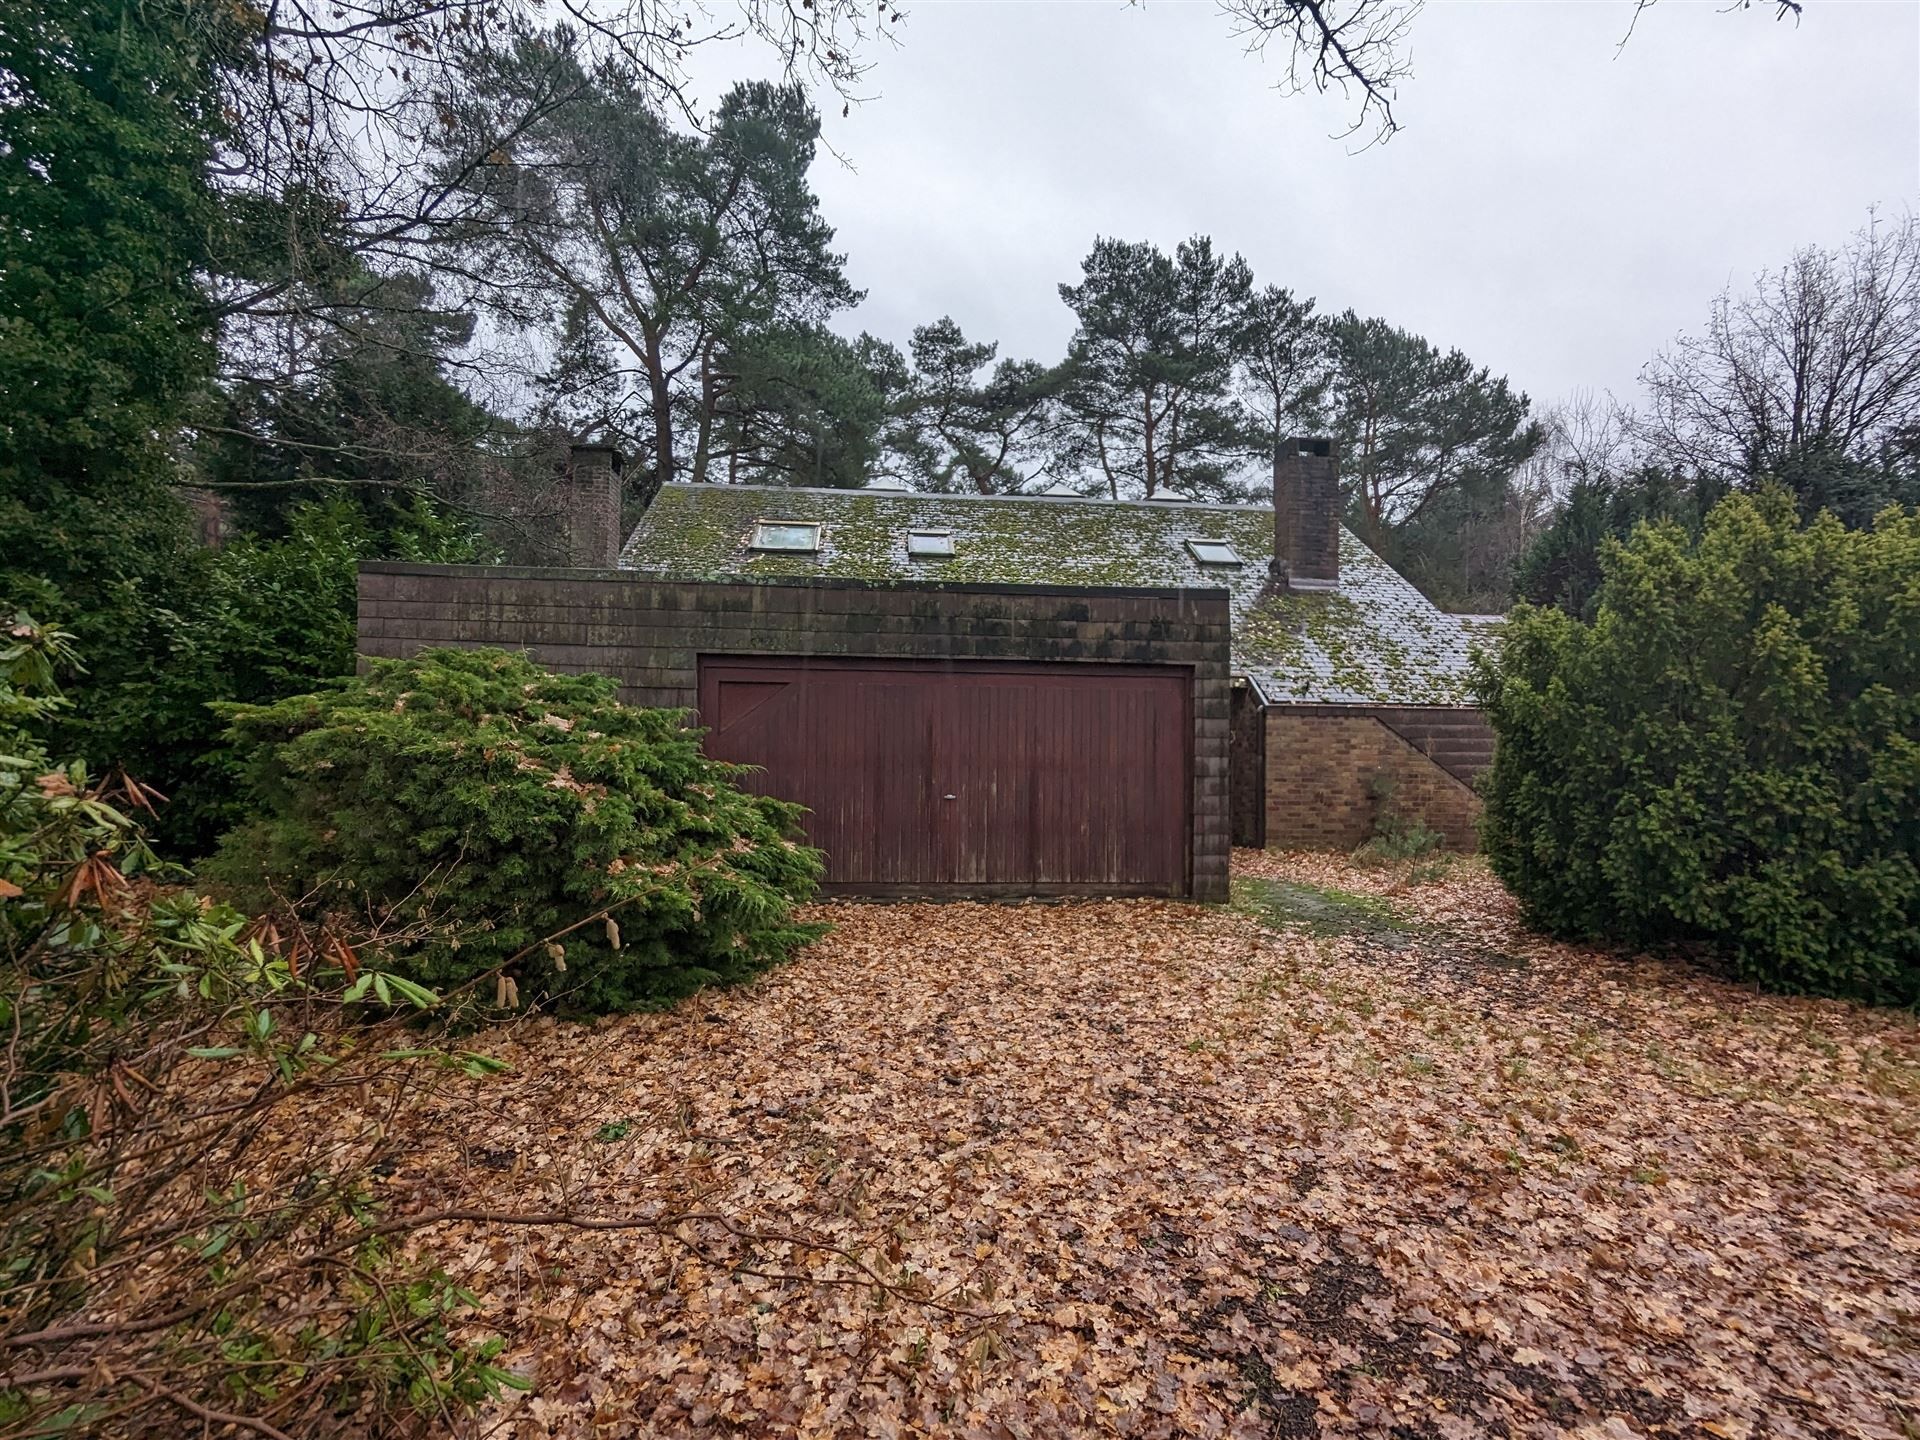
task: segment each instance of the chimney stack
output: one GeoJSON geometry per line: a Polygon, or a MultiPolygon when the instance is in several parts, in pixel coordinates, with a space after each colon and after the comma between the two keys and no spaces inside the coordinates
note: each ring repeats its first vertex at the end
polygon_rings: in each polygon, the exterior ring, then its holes
{"type": "Polygon", "coordinates": [[[621,475],[624,459],[614,446],[599,444],[575,444],[570,449],[567,473],[561,491],[560,537],[564,548],[564,564],[569,568],[615,569],[621,544],[621,475]]]}
{"type": "Polygon", "coordinates": [[[1337,462],[1330,439],[1310,437],[1296,437],[1280,442],[1274,460],[1275,542],[1273,564],[1274,578],[1292,591],[1337,590],[1339,578],[1340,502],[1337,462]]]}

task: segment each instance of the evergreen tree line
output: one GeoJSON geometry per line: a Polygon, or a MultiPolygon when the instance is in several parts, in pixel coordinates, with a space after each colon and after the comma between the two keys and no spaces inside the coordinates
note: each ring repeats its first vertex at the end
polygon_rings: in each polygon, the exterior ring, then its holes
{"type": "Polygon", "coordinates": [[[1601,541],[1654,514],[1696,520],[1727,490],[1778,482],[1852,526],[1916,493],[1912,408],[1920,391],[1920,247],[1912,217],[1872,224],[1839,252],[1808,249],[1745,294],[1716,300],[1707,326],[1649,362],[1640,409],[1583,400],[1539,411],[1500,374],[1381,317],[1321,312],[1312,298],[1255,278],[1245,259],[1198,235],[1172,249],[1102,236],[1058,293],[1075,324],[1064,356],[1015,359],[945,316],[916,328],[905,347],[833,327],[859,300],[807,178],[820,137],[817,115],[797,86],[737,86],[700,132],[668,123],[622,66],[591,63],[569,31],[528,32],[468,64],[440,145],[441,174],[466,178],[471,223],[448,243],[466,259],[456,307],[518,337],[528,379],[518,411],[539,434],[612,437],[631,455],[635,509],[668,480],[852,487],[887,478],[920,490],[992,494],[1063,486],[1089,495],[1259,501],[1268,495],[1272,447],[1292,432],[1328,432],[1340,446],[1349,526],[1446,608],[1500,610],[1517,594],[1579,607],[1592,592],[1601,541]]]}
{"type": "Polygon", "coordinates": [[[525,375],[518,414],[536,432],[610,438],[628,453],[635,508],[670,481],[857,487],[885,477],[924,490],[992,494],[1063,485],[1090,495],[1255,500],[1267,496],[1276,438],[1328,429],[1342,442],[1355,525],[1383,550],[1420,529],[1439,536],[1453,497],[1495,490],[1540,444],[1524,396],[1486,368],[1379,318],[1319,314],[1313,300],[1256,280],[1247,262],[1199,235],[1166,252],[1151,244],[1100,237],[1060,296],[1076,322],[1066,354],[1053,361],[1010,357],[945,316],[916,328],[904,349],[867,333],[848,339],[832,323],[860,301],[807,177],[819,144],[819,116],[797,85],[737,85],[698,130],[674,123],[648,100],[645,76],[589,54],[573,31],[526,31],[462,64],[436,143],[436,168],[463,196],[464,221],[447,234],[440,289],[449,308],[487,317],[501,367],[525,375]]]}

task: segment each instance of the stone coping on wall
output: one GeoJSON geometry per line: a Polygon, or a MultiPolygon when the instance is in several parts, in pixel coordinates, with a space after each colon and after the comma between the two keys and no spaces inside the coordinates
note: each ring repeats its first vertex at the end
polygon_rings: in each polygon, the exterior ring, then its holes
{"type": "Polygon", "coordinates": [[[636,586],[662,585],[737,586],[783,589],[812,589],[930,593],[969,593],[1068,598],[1136,598],[1226,602],[1231,594],[1225,587],[1163,587],[1020,584],[993,582],[879,580],[826,576],[799,577],[774,575],[724,578],[665,575],[622,569],[604,569],[434,564],[418,562],[361,561],[357,569],[364,574],[440,576],[494,579],[624,583],[636,586]]]}

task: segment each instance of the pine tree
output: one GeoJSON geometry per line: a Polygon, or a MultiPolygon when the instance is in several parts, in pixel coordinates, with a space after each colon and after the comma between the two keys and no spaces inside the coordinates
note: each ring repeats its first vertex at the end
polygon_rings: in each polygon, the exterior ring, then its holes
{"type": "Polygon", "coordinates": [[[1333,366],[1329,402],[1350,517],[1376,548],[1388,542],[1391,532],[1412,522],[1448,493],[1481,477],[1507,475],[1542,442],[1539,427],[1528,421],[1529,399],[1457,350],[1444,352],[1412,332],[1348,311],[1332,323],[1333,366]]]}
{"type": "Polygon", "coordinates": [[[897,407],[896,444],[923,489],[987,494],[1016,492],[1043,467],[1061,382],[1060,372],[1033,361],[998,359],[996,342],[970,342],[954,320],[945,318],[914,330],[910,347],[913,371],[897,407]]]}
{"type": "Polygon", "coordinates": [[[1083,264],[1082,281],[1059,289],[1079,322],[1069,350],[1062,396],[1074,426],[1061,451],[1064,467],[1097,469],[1111,495],[1181,490],[1220,495],[1236,494],[1230,473],[1247,458],[1254,441],[1230,393],[1252,295],[1252,273],[1241,256],[1220,257],[1208,237],[1199,236],[1179,245],[1171,257],[1149,244],[1100,238],[1083,264]]]}
{"type": "Polygon", "coordinates": [[[819,118],[799,86],[754,82],[733,86],[699,134],[679,129],[656,109],[654,81],[640,68],[613,58],[590,66],[574,33],[559,29],[474,53],[462,91],[450,97],[440,168],[465,196],[471,210],[455,241],[480,283],[477,296],[513,324],[557,331],[586,373],[562,366],[546,377],[561,417],[596,421],[650,460],[640,484],[642,502],[689,465],[693,479],[708,478],[722,351],[751,333],[818,324],[857,301],[807,178],[819,135],[819,118]],[[592,398],[584,414],[567,402],[581,388],[592,398]]]}

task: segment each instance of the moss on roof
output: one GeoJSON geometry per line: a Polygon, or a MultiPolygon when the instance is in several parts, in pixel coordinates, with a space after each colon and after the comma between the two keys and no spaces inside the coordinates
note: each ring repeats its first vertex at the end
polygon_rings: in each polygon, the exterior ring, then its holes
{"type": "Polygon", "coordinates": [[[1275,592],[1269,581],[1273,513],[1266,507],[1104,501],[1033,496],[992,497],[711,485],[665,486],[623,549],[621,567],[653,575],[710,580],[812,576],[893,581],[1227,588],[1235,623],[1233,666],[1273,702],[1452,704],[1467,700],[1467,635],[1453,617],[1443,614],[1353,535],[1342,531],[1341,584],[1338,592],[1275,592]],[[754,524],[760,520],[816,521],[822,528],[818,553],[762,552],[750,548],[754,524]],[[919,528],[951,530],[955,553],[949,558],[909,558],[906,533],[919,528]],[[1247,563],[1237,567],[1202,566],[1183,543],[1189,539],[1229,540],[1247,563]]]}

